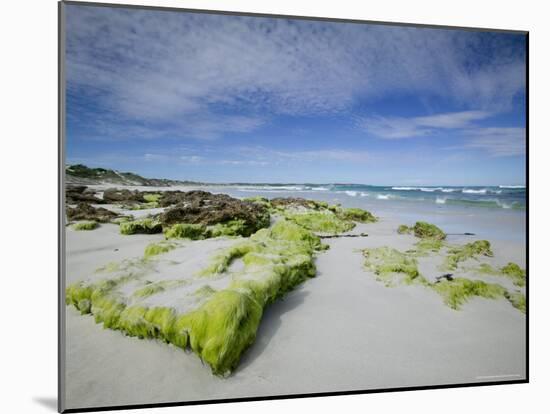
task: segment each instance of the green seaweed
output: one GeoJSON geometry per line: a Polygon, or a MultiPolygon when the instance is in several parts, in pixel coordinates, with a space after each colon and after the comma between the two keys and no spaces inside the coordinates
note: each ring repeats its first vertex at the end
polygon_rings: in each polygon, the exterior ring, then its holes
{"type": "Polygon", "coordinates": [[[439,240],[443,240],[446,238],[446,234],[438,227],[436,225],[421,221],[415,223],[412,229],[416,237],[424,239],[427,238],[439,240]]]}
{"type": "Polygon", "coordinates": [[[162,280],[164,281],[152,282],[147,282],[145,286],[135,291],[132,295],[135,298],[145,298],[164,291],[181,285],[187,283],[182,280],[162,280]]]}
{"type": "Polygon", "coordinates": [[[439,252],[444,245],[442,240],[430,238],[422,239],[415,243],[415,250],[418,255],[426,255],[431,252],[439,252]]]}
{"type": "Polygon", "coordinates": [[[447,269],[454,270],[457,268],[459,262],[462,262],[480,255],[491,257],[493,256],[493,251],[492,253],[490,242],[486,240],[477,240],[477,241],[460,246],[449,249],[449,253],[445,261],[445,265],[447,269]]]}
{"type": "Polygon", "coordinates": [[[122,205],[121,208],[128,210],[141,210],[154,209],[159,207],[159,204],[156,202],[148,202],[146,203],[140,203],[128,205],[122,205]]]}
{"type": "Polygon", "coordinates": [[[120,233],[125,235],[142,234],[153,234],[162,232],[162,226],[160,222],[154,219],[148,218],[144,219],[125,222],[121,222],[119,225],[120,233]]]}
{"type": "Polygon", "coordinates": [[[270,202],[267,198],[260,196],[255,196],[253,197],[249,197],[243,198],[243,201],[251,202],[254,203],[261,204],[269,208],[271,207],[271,203],[270,202]]]}
{"type": "Polygon", "coordinates": [[[72,228],[77,231],[87,231],[96,229],[100,225],[95,221],[81,221],[83,222],[78,222],[74,224],[73,224],[72,228]]]}
{"type": "Polygon", "coordinates": [[[169,252],[170,251],[172,250],[177,246],[173,243],[164,242],[160,242],[158,243],[152,243],[147,246],[146,247],[144,253],[144,257],[147,258],[169,252]]]}
{"type": "Polygon", "coordinates": [[[209,237],[234,236],[243,236],[248,235],[249,230],[244,220],[240,220],[231,220],[227,222],[223,223],[219,223],[208,228],[209,232],[209,237]]]}
{"type": "Polygon", "coordinates": [[[397,232],[400,234],[409,234],[413,232],[413,228],[403,224],[402,224],[398,226],[397,232]]]}
{"type": "Polygon", "coordinates": [[[350,230],[355,227],[355,223],[339,218],[337,215],[327,211],[325,212],[312,212],[293,214],[289,214],[285,217],[304,228],[311,231],[324,233],[335,234],[342,233],[350,230]]]}
{"type": "MultiPolygon", "coordinates": [[[[143,338],[156,338],[184,349],[189,348],[211,367],[213,374],[226,375],[236,367],[242,354],[254,341],[264,308],[268,304],[281,297],[308,278],[315,276],[314,254],[324,249],[319,238],[310,231],[292,222],[282,219],[271,228],[260,230],[244,242],[230,248],[214,259],[207,272],[225,272],[234,259],[241,257],[245,265],[245,271],[235,276],[228,288],[216,292],[207,284],[193,293],[203,301],[198,308],[184,314],[177,314],[174,309],[166,307],[148,307],[135,302],[174,287],[184,282],[178,280],[155,282],[146,282],[133,292],[131,304],[119,293],[120,285],[132,280],[139,281],[139,273],[131,272],[124,276],[92,283],[78,283],[68,286],[65,300],[82,312],[93,314],[97,323],[102,323],[107,328],[120,330],[128,335],[143,338]]],[[[119,265],[120,270],[126,271],[129,266],[119,265]]]]}
{"type": "MultiPolygon", "coordinates": [[[[445,279],[430,283],[419,273],[416,258],[421,252],[441,248],[443,241],[434,239],[422,239],[417,244],[417,250],[413,250],[403,253],[388,247],[382,247],[364,250],[363,253],[366,259],[365,266],[376,275],[376,279],[389,287],[395,286],[399,284],[408,284],[417,283],[433,290],[443,297],[444,303],[453,309],[457,310],[472,297],[477,296],[490,299],[505,298],[516,308],[525,313],[526,306],[524,295],[518,291],[511,293],[505,288],[498,284],[464,278],[445,279]]],[[[453,264],[479,254],[492,255],[490,244],[484,240],[453,248],[453,264]]],[[[487,264],[483,264],[477,269],[479,273],[502,275],[514,278],[521,274],[521,270],[518,265],[510,264],[498,271],[487,264]],[[513,276],[508,275],[500,270],[505,269],[513,276]]]]}
{"type": "Polygon", "coordinates": [[[510,293],[511,292],[506,292],[505,296],[512,305],[523,313],[526,313],[526,299],[524,294],[519,291],[517,291],[510,293]]]}
{"type": "Polygon", "coordinates": [[[373,223],[377,221],[377,218],[373,214],[368,211],[358,208],[341,208],[336,210],[336,214],[340,219],[350,221],[354,221],[364,223],[373,223]]]}
{"type": "Polygon", "coordinates": [[[207,227],[205,225],[199,224],[178,223],[173,225],[169,228],[165,229],[164,234],[167,239],[182,239],[184,238],[193,240],[197,240],[201,239],[208,238],[209,234],[207,227]]]}
{"type": "Polygon", "coordinates": [[[477,296],[490,299],[496,299],[500,297],[506,297],[507,293],[506,289],[497,284],[488,283],[478,280],[472,280],[464,278],[456,278],[452,280],[443,280],[437,283],[431,284],[431,288],[443,297],[444,303],[453,309],[457,310],[472,297],[477,296]]]}
{"type": "Polygon", "coordinates": [[[410,284],[415,283],[426,284],[427,282],[420,274],[418,270],[418,265],[415,258],[390,247],[378,247],[380,248],[367,249],[363,250],[363,254],[366,259],[365,266],[376,275],[376,279],[382,282],[387,286],[394,286],[398,283],[410,284]]]}
{"type": "Polygon", "coordinates": [[[144,194],[143,197],[144,200],[149,203],[157,203],[160,199],[162,196],[162,194],[160,193],[155,193],[151,194],[144,194]]]}
{"type": "Polygon", "coordinates": [[[513,262],[509,262],[506,266],[502,267],[500,270],[502,274],[510,278],[516,286],[524,286],[526,282],[526,274],[525,270],[520,268],[520,266],[513,262]]]}

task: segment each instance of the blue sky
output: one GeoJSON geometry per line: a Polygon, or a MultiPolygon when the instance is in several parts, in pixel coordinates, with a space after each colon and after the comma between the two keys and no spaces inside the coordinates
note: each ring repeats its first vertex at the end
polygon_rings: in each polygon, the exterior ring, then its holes
{"type": "Polygon", "coordinates": [[[68,5],[66,16],[67,162],[136,172],[144,176],[217,182],[338,182],[403,185],[480,185],[525,184],[525,47],[523,35],[514,34],[230,16],[68,5]]]}

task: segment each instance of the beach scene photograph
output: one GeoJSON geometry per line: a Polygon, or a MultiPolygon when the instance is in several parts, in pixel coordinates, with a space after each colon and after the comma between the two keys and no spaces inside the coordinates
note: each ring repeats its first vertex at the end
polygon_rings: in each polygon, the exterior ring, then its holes
{"type": "Polygon", "coordinates": [[[62,5],[63,48],[62,227],[62,408],[77,409],[399,389],[527,381],[527,317],[526,34],[518,32],[432,27],[77,4],[62,5]]]}

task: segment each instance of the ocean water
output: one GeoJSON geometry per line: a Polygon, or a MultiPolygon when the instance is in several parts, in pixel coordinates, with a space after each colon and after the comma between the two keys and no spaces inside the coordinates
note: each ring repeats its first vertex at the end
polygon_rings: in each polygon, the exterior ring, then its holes
{"type": "Polygon", "coordinates": [[[239,198],[262,196],[270,199],[277,197],[298,197],[326,201],[332,204],[338,203],[345,207],[359,207],[371,211],[375,214],[405,224],[411,224],[419,220],[431,222],[441,227],[448,233],[475,233],[478,237],[526,243],[526,188],[522,186],[380,186],[353,184],[306,184],[235,184],[212,188],[212,191],[225,193],[239,198]]]}
{"type": "Polygon", "coordinates": [[[407,200],[428,203],[473,206],[491,208],[514,209],[525,210],[526,200],[526,190],[524,186],[433,186],[377,186],[356,184],[243,184],[229,186],[234,190],[245,193],[250,192],[256,193],[261,192],[268,194],[287,193],[316,194],[327,192],[334,194],[344,194],[350,197],[364,197],[382,200],[407,200]]]}

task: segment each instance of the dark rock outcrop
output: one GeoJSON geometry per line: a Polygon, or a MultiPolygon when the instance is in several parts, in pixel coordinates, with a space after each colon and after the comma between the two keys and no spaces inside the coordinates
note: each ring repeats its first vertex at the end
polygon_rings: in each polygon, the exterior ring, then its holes
{"type": "Polygon", "coordinates": [[[69,221],[76,221],[83,220],[94,221],[104,223],[108,222],[117,217],[119,217],[117,213],[101,207],[96,208],[86,203],[79,203],[75,208],[67,207],[66,211],[67,217],[69,221]]]}
{"type": "Polygon", "coordinates": [[[236,220],[242,221],[245,230],[243,235],[249,235],[262,228],[269,226],[270,220],[269,210],[264,206],[259,204],[246,201],[242,201],[224,194],[214,194],[203,191],[190,191],[188,192],[170,192],[164,193],[163,197],[159,200],[161,206],[176,202],[177,204],[170,208],[160,215],[160,220],[164,227],[179,223],[211,225],[227,223],[236,220]]]}
{"type": "Polygon", "coordinates": [[[136,190],[133,191],[125,189],[119,189],[111,188],[105,190],[103,194],[103,200],[107,203],[131,203],[140,202],[142,203],[146,201],[143,197],[144,193],[140,192],[136,190]]]}
{"type": "Polygon", "coordinates": [[[77,204],[81,202],[96,204],[104,204],[105,201],[95,196],[95,192],[87,188],[87,186],[81,185],[67,185],[65,193],[66,199],[66,203],[71,204],[77,204]]]}

